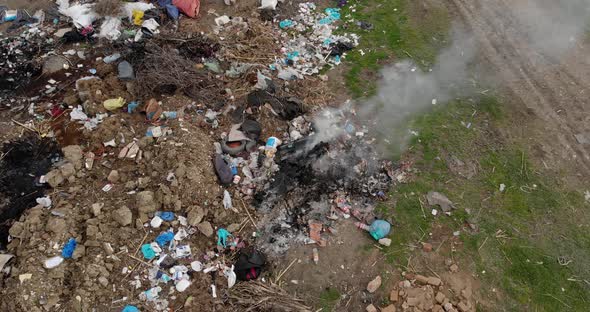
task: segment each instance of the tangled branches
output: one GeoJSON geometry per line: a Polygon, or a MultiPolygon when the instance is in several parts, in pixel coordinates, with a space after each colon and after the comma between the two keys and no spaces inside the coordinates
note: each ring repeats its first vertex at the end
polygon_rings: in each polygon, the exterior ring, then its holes
{"type": "Polygon", "coordinates": [[[303,304],[302,300],[295,298],[279,287],[273,284],[267,284],[255,281],[244,283],[239,283],[230,290],[230,300],[241,307],[240,311],[269,311],[298,312],[306,312],[311,311],[310,307],[303,304]]]}
{"type": "Polygon", "coordinates": [[[150,44],[145,47],[141,57],[137,64],[138,82],[139,90],[143,91],[142,97],[147,98],[157,95],[164,94],[173,94],[178,90],[183,92],[186,95],[196,100],[209,100],[217,98],[220,89],[223,90],[216,78],[210,77],[206,70],[201,70],[196,68],[195,63],[185,58],[172,49],[152,44],[150,44]]]}

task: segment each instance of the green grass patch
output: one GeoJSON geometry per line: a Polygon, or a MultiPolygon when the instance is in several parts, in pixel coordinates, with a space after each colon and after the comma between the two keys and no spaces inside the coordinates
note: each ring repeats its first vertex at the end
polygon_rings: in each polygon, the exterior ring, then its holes
{"type": "Polygon", "coordinates": [[[453,257],[473,268],[486,287],[481,290],[491,302],[497,298],[493,288],[502,293],[504,299],[496,303],[501,310],[561,311],[583,311],[590,301],[590,288],[586,282],[590,279],[590,236],[587,225],[589,206],[579,192],[566,190],[550,177],[541,174],[533,168],[524,150],[508,145],[497,137],[490,136],[494,127],[502,123],[505,115],[503,107],[497,98],[485,96],[475,101],[457,100],[436,108],[424,115],[416,117],[411,124],[418,135],[411,141],[409,154],[414,160],[415,177],[411,183],[401,185],[391,194],[395,200],[395,206],[379,206],[380,211],[390,214],[399,226],[394,229],[393,244],[384,252],[391,262],[403,266],[412,251],[409,245],[415,244],[438,222],[453,231],[460,230],[464,245],[453,257]],[[427,206],[422,213],[419,200],[431,189],[447,195],[459,208],[450,217],[440,216],[433,218],[427,206]],[[468,163],[477,164],[477,173],[469,180],[450,170],[448,160],[451,154],[468,163]],[[471,231],[465,225],[468,220],[476,223],[479,231],[471,231]]]}
{"type": "Polygon", "coordinates": [[[334,308],[340,299],[340,295],[339,291],[335,288],[326,288],[320,295],[320,299],[319,308],[321,308],[323,312],[333,311],[334,308]]]}
{"type": "Polygon", "coordinates": [[[447,10],[442,6],[430,5],[428,10],[420,10],[421,4],[415,1],[403,0],[351,0],[341,13],[345,21],[349,20],[348,15],[354,20],[341,32],[353,32],[359,34],[361,38],[359,46],[347,55],[346,62],[351,68],[345,75],[347,86],[354,96],[358,97],[370,95],[375,92],[377,72],[384,64],[397,59],[410,58],[420,66],[426,68],[434,64],[437,52],[441,47],[445,46],[450,26],[450,20],[447,10]],[[357,20],[373,24],[373,30],[364,30],[356,25],[357,20]]]}

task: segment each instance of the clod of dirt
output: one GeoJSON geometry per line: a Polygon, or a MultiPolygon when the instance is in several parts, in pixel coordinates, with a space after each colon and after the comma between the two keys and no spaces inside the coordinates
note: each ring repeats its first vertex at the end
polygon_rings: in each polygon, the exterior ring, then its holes
{"type": "Polygon", "coordinates": [[[206,221],[197,225],[197,229],[203,234],[208,237],[210,237],[213,235],[214,231],[214,230],[210,222],[206,221]]]}
{"type": "Polygon", "coordinates": [[[114,211],[113,210],[112,216],[113,220],[117,221],[121,226],[127,226],[131,224],[133,220],[132,219],[132,214],[131,210],[127,207],[126,206],[122,206],[122,207],[114,211]]]}
{"type": "Polygon", "coordinates": [[[381,286],[382,280],[380,276],[378,276],[370,282],[368,283],[367,288],[366,288],[369,293],[373,293],[381,286]]]}

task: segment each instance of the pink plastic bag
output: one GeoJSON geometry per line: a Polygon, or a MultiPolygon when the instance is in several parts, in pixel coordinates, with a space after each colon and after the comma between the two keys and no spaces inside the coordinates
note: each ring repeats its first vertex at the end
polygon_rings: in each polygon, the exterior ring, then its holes
{"type": "Polygon", "coordinates": [[[198,15],[200,7],[200,0],[173,0],[173,5],[175,6],[182,12],[188,16],[194,18],[198,15]]]}

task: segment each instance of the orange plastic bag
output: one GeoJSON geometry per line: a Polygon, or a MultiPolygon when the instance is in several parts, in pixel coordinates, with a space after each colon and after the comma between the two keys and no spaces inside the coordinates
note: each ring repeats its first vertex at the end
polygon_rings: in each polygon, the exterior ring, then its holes
{"type": "Polygon", "coordinates": [[[173,5],[175,6],[182,12],[188,16],[194,18],[198,15],[200,7],[200,0],[173,0],[173,5]]]}

